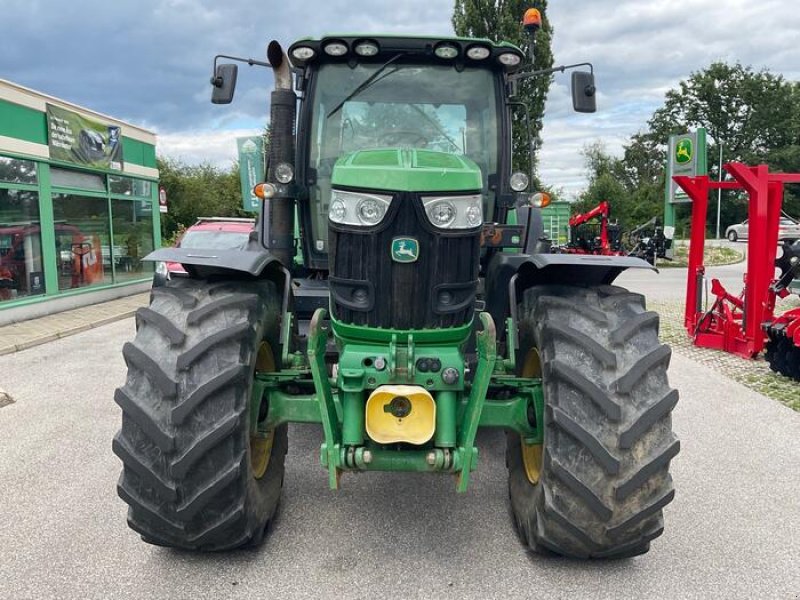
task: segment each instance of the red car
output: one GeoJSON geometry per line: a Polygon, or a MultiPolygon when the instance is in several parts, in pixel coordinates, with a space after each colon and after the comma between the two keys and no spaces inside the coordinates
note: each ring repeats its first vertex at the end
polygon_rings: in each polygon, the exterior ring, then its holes
{"type": "MultiPolygon", "coordinates": [[[[244,218],[202,217],[193,225],[189,227],[177,242],[176,247],[204,250],[237,249],[242,248],[248,244],[249,236],[255,225],[255,220],[244,218]]],[[[187,274],[180,263],[158,263],[156,270],[156,277],[186,276],[187,274]]]]}

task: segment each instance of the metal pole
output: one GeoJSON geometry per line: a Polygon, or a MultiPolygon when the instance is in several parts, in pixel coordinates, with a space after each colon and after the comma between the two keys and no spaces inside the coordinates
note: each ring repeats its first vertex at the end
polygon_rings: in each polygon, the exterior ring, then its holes
{"type": "MultiPolygon", "coordinates": [[[[716,239],[720,241],[720,228],[721,206],[721,202],[722,190],[720,187],[718,191],[716,223],[716,239]]],[[[719,158],[719,173],[718,175],[720,183],[723,179],[723,171],[722,167],[723,151],[723,145],[720,141],[719,158]]]]}

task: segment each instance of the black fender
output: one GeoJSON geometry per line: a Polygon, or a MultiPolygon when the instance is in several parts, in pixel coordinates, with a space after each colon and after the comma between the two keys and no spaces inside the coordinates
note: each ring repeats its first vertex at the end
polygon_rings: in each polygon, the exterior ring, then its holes
{"type": "Polygon", "coordinates": [[[228,250],[209,250],[182,248],[164,248],[156,250],[145,256],[143,260],[151,262],[171,262],[180,263],[191,276],[206,277],[219,274],[231,273],[246,274],[255,277],[259,277],[274,269],[278,271],[282,268],[280,261],[266,249],[252,248],[253,244],[248,248],[228,250]]]}
{"type": "Polygon", "coordinates": [[[485,283],[486,297],[486,307],[500,328],[505,329],[502,325],[508,317],[516,314],[516,303],[524,290],[535,285],[550,284],[587,285],[605,285],[613,283],[619,274],[630,268],[645,269],[657,271],[655,267],[640,258],[624,256],[603,256],[566,254],[522,253],[514,254],[499,252],[493,256],[487,267],[485,283]]]}

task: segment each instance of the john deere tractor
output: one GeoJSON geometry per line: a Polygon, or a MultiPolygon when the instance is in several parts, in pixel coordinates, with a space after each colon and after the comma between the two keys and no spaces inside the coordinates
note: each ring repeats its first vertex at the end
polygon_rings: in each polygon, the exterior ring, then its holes
{"type": "MultiPolygon", "coordinates": [[[[527,190],[529,177],[512,171],[512,115],[525,127],[526,108],[513,98],[520,80],[566,70],[567,66],[535,72],[526,53],[508,43],[460,38],[337,35],[297,41],[285,53],[278,42],[270,42],[266,61],[224,57],[274,69],[267,175],[255,192],[264,200],[257,228],[241,250],[160,249],[149,260],[181,263],[188,274],[153,289],[150,306],[137,311],[137,337],[122,348],[129,374],[114,396],[124,415],[112,448],[124,465],[117,492],[129,506],[128,523],[147,543],[213,552],[260,543],[280,501],[289,422],[321,424],[320,462],[331,490],[347,484],[348,473],[379,471],[420,472],[452,477],[457,492],[466,492],[472,472],[481,466],[475,435],[480,427],[506,430],[510,505],[520,538],[530,549],[576,557],[624,557],[643,553],[663,529],[662,509],[675,495],[668,467],[680,447],[670,425],[677,394],[666,381],[671,349],[658,342],[658,315],[646,310],[643,297],[611,284],[625,268],[652,268],[639,258],[548,253],[539,210],[548,196],[527,190]]],[[[216,60],[212,79],[214,103],[231,102],[238,68],[216,60]]],[[[573,103],[577,111],[593,112],[595,89],[590,69],[572,73],[573,103]]],[[[525,15],[532,42],[540,21],[535,10],[525,15]]]]}

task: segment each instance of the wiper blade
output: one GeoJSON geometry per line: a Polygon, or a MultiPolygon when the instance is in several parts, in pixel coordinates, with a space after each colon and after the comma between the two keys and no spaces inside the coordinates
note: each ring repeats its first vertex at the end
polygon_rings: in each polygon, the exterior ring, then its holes
{"type": "Polygon", "coordinates": [[[349,101],[372,85],[376,80],[390,65],[403,56],[406,53],[398,53],[383,64],[369,77],[360,84],[327,114],[326,118],[329,118],[338,112],[349,101]]]}

